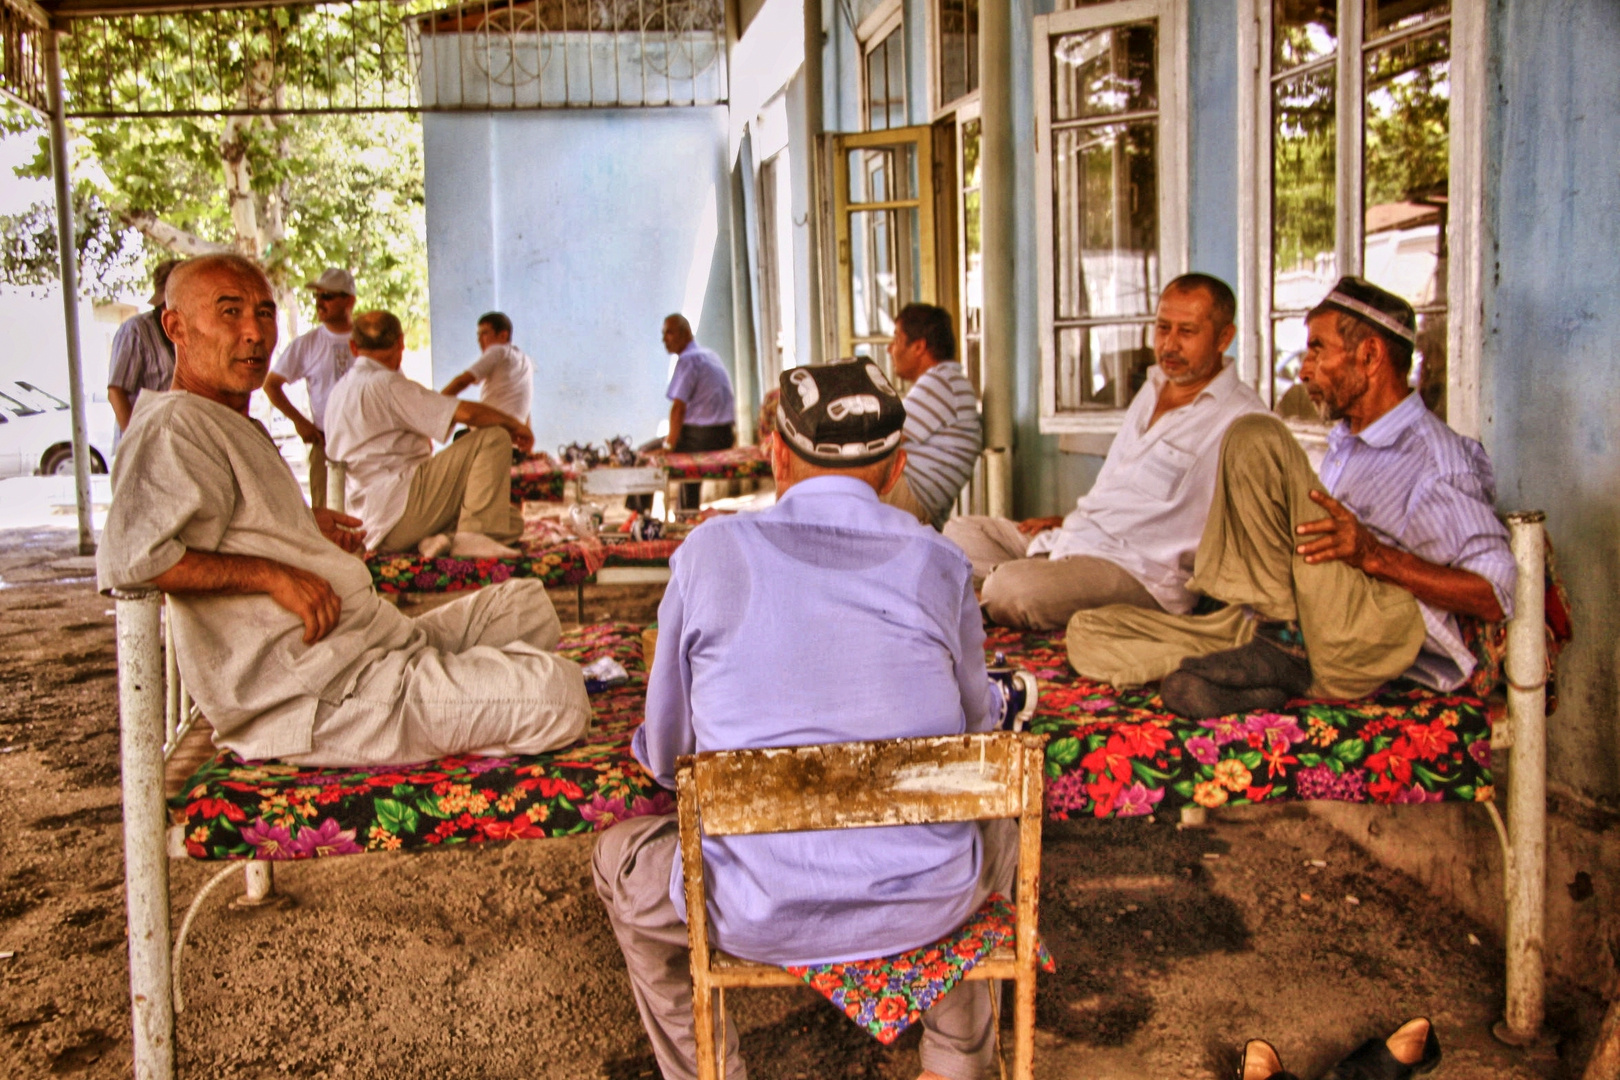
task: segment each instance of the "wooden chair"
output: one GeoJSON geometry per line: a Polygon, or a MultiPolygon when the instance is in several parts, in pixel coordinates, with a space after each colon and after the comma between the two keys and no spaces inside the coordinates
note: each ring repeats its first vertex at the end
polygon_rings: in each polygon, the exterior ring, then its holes
{"type": "Polygon", "coordinates": [[[724,1075],[724,1039],[716,1040],[716,1023],[724,1024],[724,990],[728,987],[800,986],[801,980],[781,967],[733,958],[709,946],[700,837],[1013,818],[1019,822],[1015,949],[999,948],[964,976],[969,980],[1013,980],[1016,984],[1013,1078],[1031,1080],[1034,1042],[1038,897],[1045,736],[995,731],[984,734],[703,753],[679,759],[677,770],[678,816],[688,918],[699,1080],[717,1080],[724,1075]]]}

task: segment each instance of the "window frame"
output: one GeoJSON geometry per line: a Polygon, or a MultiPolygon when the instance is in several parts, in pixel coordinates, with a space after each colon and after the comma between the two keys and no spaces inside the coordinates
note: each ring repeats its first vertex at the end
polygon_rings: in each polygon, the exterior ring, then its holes
{"type": "MultiPolygon", "coordinates": [[[[859,131],[887,131],[870,127],[871,102],[868,67],[870,54],[898,32],[903,62],[908,45],[904,34],[904,10],[902,0],[889,0],[867,16],[854,31],[859,52],[858,77],[859,131]]],[[[903,77],[902,82],[902,110],[908,125],[911,113],[910,88],[903,77]]]]}
{"type": "MultiPolygon", "coordinates": [[[[1452,0],[1450,17],[1448,213],[1447,220],[1447,423],[1459,433],[1479,439],[1490,420],[1481,408],[1480,355],[1483,338],[1484,158],[1488,29],[1485,5],[1468,0],[1452,0]]],[[[1272,345],[1272,215],[1271,64],[1272,0],[1240,0],[1238,56],[1246,58],[1239,87],[1239,373],[1270,402],[1270,361],[1272,345]]],[[[1339,274],[1360,274],[1364,255],[1364,31],[1367,0],[1338,0],[1336,167],[1336,248],[1339,274]]],[[[1288,421],[1295,433],[1310,443],[1325,440],[1326,424],[1288,421]]]]}
{"type": "MultiPolygon", "coordinates": [[[[1190,207],[1189,160],[1188,12],[1186,0],[1112,0],[1035,17],[1033,34],[1036,107],[1036,219],[1040,353],[1040,392],[1039,431],[1052,434],[1114,434],[1120,429],[1127,406],[1058,413],[1056,406],[1057,383],[1054,304],[1055,266],[1053,221],[1051,37],[1153,19],[1158,21],[1157,75],[1159,92],[1157,140],[1158,180],[1159,271],[1163,283],[1187,271],[1190,207]]],[[[1139,321],[1151,325],[1151,313],[1139,321]]],[[[1123,317],[1119,323],[1138,321],[1123,317]]]]}
{"type": "Polygon", "coordinates": [[[932,107],[929,115],[936,120],[941,119],[958,109],[971,104],[976,105],[980,99],[981,87],[976,85],[960,96],[948,101],[944,99],[943,79],[944,75],[943,58],[940,47],[939,30],[942,20],[940,9],[941,0],[930,0],[926,7],[927,60],[929,67],[929,90],[932,107]]]}

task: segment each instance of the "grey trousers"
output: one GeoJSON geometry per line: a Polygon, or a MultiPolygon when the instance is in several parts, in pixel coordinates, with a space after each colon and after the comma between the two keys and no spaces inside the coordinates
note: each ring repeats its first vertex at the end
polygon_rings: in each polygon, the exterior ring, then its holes
{"type": "Polygon", "coordinates": [[[1061,630],[1076,611],[1118,604],[1163,611],[1152,595],[1132,575],[1108,560],[1084,555],[1054,560],[1044,556],[1024,557],[1029,541],[1009,519],[969,516],[949,520],[943,534],[961,547],[973,563],[976,582],[982,578],[981,601],[985,612],[995,624],[1020,629],[1061,630]]]}
{"type": "Polygon", "coordinates": [[[522,534],[522,511],[510,502],[512,446],[510,435],[503,427],[493,426],[474,430],[417,467],[411,481],[405,513],[378,545],[381,551],[413,550],[423,538],[449,531],[478,533],[504,544],[512,543],[522,534]]]}
{"type": "MultiPolygon", "coordinates": [[[[598,837],[593,860],[594,881],[624,955],[635,1000],[665,1080],[695,1080],[697,1073],[687,924],[679,918],[670,897],[671,872],[678,850],[678,827],[675,815],[635,818],[609,828],[598,837]]],[[[922,1016],[921,1067],[953,1080],[983,1080],[996,1074],[993,989],[990,981],[961,982],[922,1016]]],[[[994,892],[1012,897],[1019,844],[1014,820],[982,821],[982,865],[974,906],[994,892]]],[[[725,1024],[726,1080],[746,1080],[746,1069],[740,1057],[735,1023],[725,1024]]]]}
{"type": "Polygon", "coordinates": [[[406,764],[461,754],[492,756],[541,753],[575,741],[588,729],[591,711],[579,665],[552,652],[560,638],[560,624],[541,581],[522,578],[487,587],[416,617],[408,646],[383,654],[362,669],[351,692],[339,701],[321,701],[317,706],[311,751],[285,757],[286,761],[321,766],[406,764]]]}

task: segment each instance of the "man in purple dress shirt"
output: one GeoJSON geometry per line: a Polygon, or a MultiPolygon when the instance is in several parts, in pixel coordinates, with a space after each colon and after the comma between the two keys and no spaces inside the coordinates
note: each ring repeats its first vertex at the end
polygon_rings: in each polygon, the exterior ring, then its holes
{"type": "Polygon", "coordinates": [[[1494,476],[1481,444],[1456,433],[1427,410],[1408,383],[1416,335],[1416,317],[1409,303],[1361,279],[1346,276],[1307,317],[1308,343],[1301,374],[1317,407],[1335,424],[1319,479],[1286,427],[1268,415],[1247,416],[1233,424],[1222,445],[1216,493],[1188,587],[1229,605],[1210,616],[1180,616],[1112,607],[1077,614],[1068,627],[1069,658],[1080,673],[1126,686],[1162,678],[1161,694],[1169,709],[1196,719],[1279,706],[1301,695],[1356,699],[1399,675],[1445,691],[1461,686],[1476,664],[1457,627],[1459,614],[1494,621],[1510,617],[1516,571],[1504,527],[1494,514],[1494,476]]]}
{"type": "MultiPolygon", "coordinates": [[[[666,787],[673,787],[676,757],[702,751],[957,734],[995,727],[1003,702],[985,672],[983,632],[966,556],[913,516],[879,501],[902,476],[904,406],[875,364],[851,363],[784,372],[778,430],[771,445],[780,501],[768,512],[715,519],[696,529],[671,560],[672,577],[659,610],[660,644],[649,681],[646,720],[632,744],[636,758],[666,787]]],[[[936,941],[960,926],[992,891],[1011,896],[1017,831],[1003,821],[728,837],[703,840],[713,943],[734,956],[776,964],[814,964],[887,955],[936,941]]],[[[594,857],[595,881],[626,959],[636,1001],[665,1080],[696,1077],[686,922],[676,819],[672,815],[629,820],[602,833],[594,857]]],[[[923,1077],[976,1080],[991,1075],[995,1052],[988,984],[964,981],[923,1015],[923,1077]]],[[[742,1080],[735,1025],[726,1025],[728,1080],[742,1080]]]]}

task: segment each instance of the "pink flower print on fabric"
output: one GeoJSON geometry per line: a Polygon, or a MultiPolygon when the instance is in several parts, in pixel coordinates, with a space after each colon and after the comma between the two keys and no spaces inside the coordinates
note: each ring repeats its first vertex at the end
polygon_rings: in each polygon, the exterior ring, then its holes
{"type": "Polygon", "coordinates": [[[309,858],[361,853],[362,849],[355,842],[355,831],[342,829],[334,818],[326,818],[316,827],[304,827],[290,843],[294,858],[309,858]]]}
{"type": "Polygon", "coordinates": [[[242,830],[242,837],[254,850],[256,858],[269,860],[290,859],[300,857],[294,850],[292,840],[287,827],[278,825],[270,825],[261,817],[242,830]]]}

